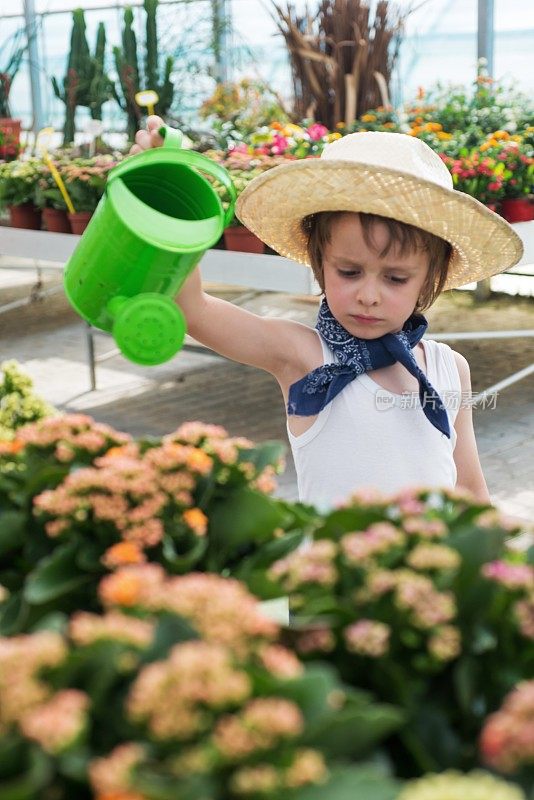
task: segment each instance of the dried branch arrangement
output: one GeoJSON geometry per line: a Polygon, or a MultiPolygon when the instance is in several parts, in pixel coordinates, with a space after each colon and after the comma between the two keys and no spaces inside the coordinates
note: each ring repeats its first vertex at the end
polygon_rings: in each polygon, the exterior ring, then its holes
{"type": "Polygon", "coordinates": [[[314,16],[307,7],[304,15],[298,15],[292,3],[288,2],[284,8],[273,0],[273,17],[287,45],[292,72],[294,100],[294,115],[296,119],[313,118],[333,130],[338,122],[349,124],[366,110],[389,104],[388,86],[398,54],[405,18],[390,0],[379,0],[373,15],[365,0],[321,0],[314,16]]]}

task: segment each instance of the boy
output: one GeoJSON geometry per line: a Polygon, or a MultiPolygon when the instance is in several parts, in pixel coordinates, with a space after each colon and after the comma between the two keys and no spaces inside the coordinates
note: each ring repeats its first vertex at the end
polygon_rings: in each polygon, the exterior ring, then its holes
{"type": "MultiPolygon", "coordinates": [[[[445,345],[422,338],[428,324],[420,312],[429,307],[441,291],[488,277],[513,265],[521,258],[522,243],[508,224],[472,198],[453,190],[451,176],[440,158],[423,141],[401,134],[358,132],[328,145],[320,158],[291,162],[268,171],[252,182],[238,199],[237,212],[242,222],[279,253],[311,265],[324,293],[316,331],[292,320],[265,319],[204,293],[198,269],[185,283],[177,299],[193,337],[228,358],[266,370],[277,379],[288,409],[288,434],[294,455],[301,501],[329,507],[360,487],[373,486],[383,492],[395,492],[409,485],[463,487],[484,504],[490,501],[476,446],[470,404],[458,402],[471,392],[469,365],[465,358],[445,345]],[[447,409],[446,396],[457,401],[447,409]]],[[[157,131],[162,119],[149,117],[146,131],[138,131],[132,153],[162,143],[157,131]]]]}

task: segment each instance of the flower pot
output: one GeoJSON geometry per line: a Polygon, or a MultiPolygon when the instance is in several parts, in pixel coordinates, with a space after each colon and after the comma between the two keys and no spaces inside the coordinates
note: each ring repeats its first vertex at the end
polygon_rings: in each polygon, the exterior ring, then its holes
{"type": "Polygon", "coordinates": [[[72,232],[70,226],[66,211],[62,209],[44,208],[42,213],[43,222],[48,232],[68,233],[72,232]]]}
{"type": "Polygon", "coordinates": [[[20,141],[21,121],[17,119],[7,118],[0,118],[0,159],[9,160],[17,157],[20,149],[20,141]]]}
{"type": "Polygon", "coordinates": [[[38,230],[41,228],[41,211],[29,203],[20,205],[9,207],[10,223],[12,227],[27,229],[38,230]]]}
{"type": "Polygon", "coordinates": [[[501,204],[501,215],[510,223],[534,220],[534,204],[529,198],[526,197],[522,198],[508,198],[503,200],[501,204]]]}
{"type": "Polygon", "coordinates": [[[85,212],[66,213],[70,224],[70,229],[73,234],[81,235],[87,227],[92,216],[92,212],[83,211],[85,212]]]}
{"type": "Polygon", "coordinates": [[[254,234],[248,228],[241,226],[230,226],[224,232],[224,239],[227,250],[264,254],[264,243],[254,234]]]}

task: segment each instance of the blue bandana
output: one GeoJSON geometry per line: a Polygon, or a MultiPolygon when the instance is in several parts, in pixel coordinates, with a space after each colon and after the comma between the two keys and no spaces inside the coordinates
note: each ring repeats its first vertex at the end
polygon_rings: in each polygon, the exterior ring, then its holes
{"type": "Polygon", "coordinates": [[[325,299],[322,300],[316,328],[321,336],[334,353],[337,362],[316,368],[289,388],[288,414],[307,416],[316,415],[342,391],[344,387],[361,374],[400,362],[419,381],[419,396],[424,414],[435,427],[450,439],[450,432],[448,415],[441,399],[417,363],[412,350],[422,338],[428,326],[427,320],[421,315],[414,314],[408,319],[399,333],[389,333],[372,340],[361,339],[350,334],[333,316],[325,299]]]}

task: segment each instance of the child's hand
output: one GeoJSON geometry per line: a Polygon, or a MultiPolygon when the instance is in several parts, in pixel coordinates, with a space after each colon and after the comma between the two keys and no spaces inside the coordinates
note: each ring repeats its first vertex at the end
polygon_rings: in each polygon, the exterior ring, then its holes
{"type": "Polygon", "coordinates": [[[162,146],[163,140],[157,131],[165,124],[162,118],[156,115],[152,115],[147,118],[147,130],[137,130],[135,137],[135,143],[130,149],[129,153],[133,155],[151,148],[162,146]]]}

